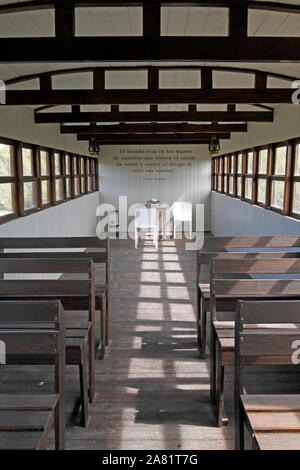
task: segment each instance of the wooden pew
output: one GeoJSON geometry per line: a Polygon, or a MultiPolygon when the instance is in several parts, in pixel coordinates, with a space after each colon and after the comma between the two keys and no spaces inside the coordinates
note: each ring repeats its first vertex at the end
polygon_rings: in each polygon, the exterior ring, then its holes
{"type": "Polygon", "coordinates": [[[80,320],[69,317],[66,322],[66,365],[79,365],[80,385],[80,399],[82,415],[81,424],[86,427],[88,416],[88,403],[93,401],[95,390],[95,283],[94,264],[92,259],[85,258],[35,259],[26,258],[20,259],[11,258],[7,259],[0,258],[0,273],[13,274],[29,274],[70,273],[86,274],[86,279],[75,279],[71,280],[57,279],[0,279],[0,300],[13,300],[17,298],[28,299],[60,299],[65,311],[80,311],[84,310],[88,312],[87,318],[80,320]],[[86,353],[88,348],[89,355],[89,389],[87,386],[86,353]]]}
{"type": "MultiPolygon", "coordinates": [[[[101,311],[100,326],[100,338],[102,338],[105,331],[105,341],[101,341],[99,352],[97,354],[97,358],[103,359],[105,355],[105,346],[109,344],[110,330],[110,248],[109,239],[102,240],[97,237],[31,237],[17,238],[13,237],[5,238],[0,238],[0,249],[20,250],[25,249],[30,252],[18,252],[18,257],[23,258],[30,256],[32,258],[55,258],[59,257],[70,258],[92,258],[95,264],[105,264],[105,285],[102,280],[97,280],[96,274],[96,284],[97,302],[96,309],[101,311]],[[66,249],[84,249],[81,252],[60,251],[66,249]],[[50,249],[55,251],[48,252],[30,251],[31,250],[39,250],[42,249],[50,249]],[[61,250],[56,252],[55,250],[61,250]]],[[[14,257],[14,253],[9,253],[0,253],[0,257],[14,257]]]]}
{"type": "MultiPolygon", "coordinates": [[[[269,257],[270,251],[275,252],[281,252],[299,248],[298,255],[300,257],[300,237],[280,236],[272,236],[268,237],[264,236],[251,236],[249,237],[206,237],[204,243],[204,247],[197,252],[196,263],[196,283],[197,305],[197,323],[198,345],[199,353],[202,358],[206,358],[206,352],[202,345],[205,345],[206,331],[206,324],[202,315],[203,311],[205,317],[209,310],[210,292],[210,284],[209,273],[206,273],[203,278],[202,267],[209,267],[211,259],[220,253],[226,253],[230,252],[234,253],[250,252],[252,253],[265,251],[263,252],[267,253],[263,256],[269,257]]],[[[294,256],[297,256],[294,251],[294,256]]]]}
{"type": "MultiPolygon", "coordinates": [[[[198,281],[200,278],[200,267],[205,265],[210,267],[211,261],[214,259],[249,259],[300,258],[300,252],[284,251],[275,251],[263,252],[257,251],[259,252],[202,252],[197,254],[197,271],[198,281]]],[[[197,282],[197,342],[199,354],[203,359],[206,358],[207,334],[207,314],[210,309],[210,282],[197,282]]],[[[250,276],[246,273],[227,273],[220,273],[220,277],[233,279],[238,278],[247,278],[250,276]]],[[[209,271],[208,279],[210,280],[210,273],[209,271]]]]}
{"type": "Polygon", "coordinates": [[[295,299],[300,298],[300,279],[282,279],[283,275],[300,275],[300,259],[282,259],[243,259],[239,260],[233,259],[214,259],[211,264],[211,299],[210,303],[211,309],[211,345],[210,349],[211,355],[210,371],[211,389],[211,398],[216,407],[217,420],[219,426],[227,421],[223,419],[224,405],[224,367],[234,365],[234,313],[236,306],[236,302],[240,299],[246,300],[251,299],[295,299]],[[219,279],[218,276],[226,273],[238,273],[252,275],[257,274],[276,275],[278,279],[219,279]],[[220,319],[221,311],[224,318],[220,319]]]}
{"type": "Polygon", "coordinates": [[[295,353],[295,346],[294,341],[300,343],[300,301],[264,301],[260,302],[252,301],[239,301],[237,305],[235,329],[235,433],[236,450],[244,449],[244,434],[245,424],[249,431],[254,449],[269,450],[300,450],[300,395],[272,394],[265,395],[257,394],[247,395],[244,391],[244,365],[293,365],[293,353],[295,353]],[[250,329],[251,325],[255,326],[259,322],[261,329],[250,329]]]}
{"type": "Polygon", "coordinates": [[[64,401],[65,361],[65,325],[64,314],[61,303],[56,301],[0,301],[0,340],[5,347],[5,365],[0,367],[9,367],[9,365],[21,365],[25,364],[44,365],[51,364],[55,366],[54,379],[55,389],[53,394],[22,394],[19,388],[15,393],[0,393],[0,450],[11,450],[46,449],[47,437],[54,421],[55,427],[55,449],[64,450],[65,416],[64,401]]]}

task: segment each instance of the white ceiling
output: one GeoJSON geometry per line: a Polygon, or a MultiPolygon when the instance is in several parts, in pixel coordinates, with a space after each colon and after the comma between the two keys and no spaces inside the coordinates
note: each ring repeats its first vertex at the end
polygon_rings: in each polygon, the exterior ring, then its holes
{"type": "MultiPolygon", "coordinates": [[[[76,35],[90,36],[133,36],[142,35],[142,9],[138,7],[114,7],[112,8],[80,8],[76,10],[76,35]]],[[[162,35],[190,36],[209,35],[227,35],[228,14],[227,9],[220,8],[180,7],[162,8],[162,16],[161,27],[162,35]]],[[[54,36],[54,10],[42,10],[0,15],[0,37],[54,36]]],[[[256,10],[249,10],[249,36],[300,36],[300,15],[256,10]]],[[[11,63],[9,64],[0,64],[0,79],[4,81],[13,78],[24,75],[66,68],[71,68],[99,66],[99,63],[86,63],[82,64],[74,63],[40,63],[30,64],[11,63]]],[[[201,81],[200,72],[183,70],[160,71],[160,88],[199,88],[201,81]]],[[[185,62],[184,65],[214,65],[244,68],[250,68],[289,75],[300,78],[300,63],[270,63],[266,64],[246,63],[231,63],[185,62]]],[[[118,88],[147,88],[147,75],[145,71],[121,72],[106,72],[106,87],[111,89],[118,88]]],[[[213,74],[214,87],[223,88],[250,88],[254,86],[254,77],[247,74],[223,72],[218,71],[213,74]]],[[[92,77],[91,73],[82,72],[77,74],[53,77],[53,88],[61,89],[92,88],[92,77]]],[[[38,89],[38,80],[33,80],[27,83],[11,85],[10,89],[38,89]]],[[[289,82],[269,78],[268,87],[284,87],[289,86],[289,82]]],[[[131,65],[169,65],[180,66],[180,62],[168,63],[157,63],[145,62],[131,65]]],[[[181,110],[183,106],[175,105],[160,106],[160,110],[181,110]]],[[[126,66],[126,63],[100,63],[105,66],[126,66]]],[[[300,0],[280,0],[281,3],[300,4],[300,0]]],[[[0,4],[14,3],[16,0],[0,0],[0,4]]],[[[144,106],[136,107],[131,109],[149,109],[144,106]]],[[[124,110],[129,108],[123,106],[124,110]]]]}

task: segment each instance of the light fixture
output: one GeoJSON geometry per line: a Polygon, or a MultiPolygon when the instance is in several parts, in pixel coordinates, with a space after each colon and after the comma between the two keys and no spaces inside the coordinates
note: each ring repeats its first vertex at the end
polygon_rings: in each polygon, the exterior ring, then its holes
{"type": "Polygon", "coordinates": [[[91,137],[89,141],[89,151],[90,155],[98,155],[100,151],[100,147],[99,143],[96,139],[95,137],[91,137]]]}
{"type": "Polygon", "coordinates": [[[209,144],[209,150],[210,154],[214,155],[219,153],[220,151],[220,143],[218,138],[214,135],[213,135],[209,144]]]}

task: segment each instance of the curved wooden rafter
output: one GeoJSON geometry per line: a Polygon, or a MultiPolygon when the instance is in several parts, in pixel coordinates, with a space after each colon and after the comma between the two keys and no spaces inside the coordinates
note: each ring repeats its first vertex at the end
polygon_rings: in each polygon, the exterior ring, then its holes
{"type": "MultiPolygon", "coordinates": [[[[192,7],[201,7],[228,8],[232,6],[239,5],[247,6],[250,9],[256,10],[273,11],[287,13],[293,13],[300,14],[300,5],[288,4],[288,3],[248,0],[163,0],[152,0],[152,3],[167,7],[185,6],[192,7]]],[[[48,9],[54,8],[54,6],[63,3],[63,0],[27,0],[29,1],[11,3],[0,6],[0,14],[48,9]]],[[[118,7],[122,6],[127,7],[133,7],[142,6],[147,3],[142,0],[68,0],[64,2],[73,5],[77,8],[100,7],[118,7]]]]}

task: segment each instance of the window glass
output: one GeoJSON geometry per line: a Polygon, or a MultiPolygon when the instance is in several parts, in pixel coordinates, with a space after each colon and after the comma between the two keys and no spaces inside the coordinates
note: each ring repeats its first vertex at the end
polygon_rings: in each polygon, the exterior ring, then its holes
{"type": "Polygon", "coordinates": [[[13,164],[12,160],[13,154],[13,148],[11,145],[1,144],[0,142],[0,176],[13,176],[13,164]]]}
{"type": "Polygon", "coordinates": [[[277,175],[284,175],[285,173],[286,167],[287,147],[285,146],[281,146],[283,147],[277,147],[275,150],[275,167],[274,174],[277,175]]]}
{"type": "Polygon", "coordinates": [[[237,195],[240,196],[241,196],[241,192],[242,188],[241,183],[241,177],[237,177],[237,195]]]}
{"type": "Polygon", "coordinates": [[[250,199],[251,199],[252,195],[252,178],[245,178],[245,198],[250,199]]]}
{"type": "Polygon", "coordinates": [[[34,182],[25,182],[24,184],[23,182],[24,196],[24,210],[29,210],[35,207],[36,207],[36,183],[34,182]]]}
{"type": "Polygon", "coordinates": [[[297,183],[294,183],[293,208],[293,212],[300,214],[300,184],[299,182],[295,182],[297,183]]]}
{"type": "Polygon", "coordinates": [[[67,178],[66,181],[66,197],[69,198],[71,197],[71,178],[67,178]]]}
{"type": "Polygon", "coordinates": [[[271,205],[276,208],[283,209],[284,197],[284,182],[282,181],[273,181],[272,184],[272,199],[271,197],[272,202],[271,205]]]}
{"type": "Polygon", "coordinates": [[[268,150],[269,149],[263,149],[259,151],[258,164],[258,173],[261,174],[266,174],[267,172],[268,151],[268,150]]]}
{"type": "Polygon", "coordinates": [[[50,201],[50,183],[47,179],[45,182],[45,180],[41,182],[42,200],[42,204],[44,205],[49,203],[50,201]]]}
{"type": "Polygon", "coordinates": [[[56,194],[56,201],[62,200],[63,198],[63,181],[61,179],[57,179],[55,182],[56,194]]]}
{"type": "Polygon", "coordinates": [[[14,212],[13,195],[13,193],[14,185],[10,183],[3,183],[5,184],[0,184],[0,217],[5,216],[10,214],[14,212]]]}
{"type": "Polygon", "coordinates": [[[243,156],[242,154],[238,154],[237,167],[237,173],[241,174],[242,172],[242,162],[243,156]]]}
{"type": "Polygon", "coordinates": [[[62,173],[61,170],[61,158],[60,154],[55,152],[54,155],[54,163],[55,171],[55,175],[60,175],[62,173]]]}
{"type": "Polygon", "coordinates": [[[42,176],[46,176],[49,175],[49,159],[48,152],[41,150],[40,153],[40,164],[41,174],[42,176]]]}
{"type": "Polygon", "coordinates": [[[22,156],[23,172],[23,176],[34,176],[34,171],[33,154],[33,150],[28,148],[24,148],[23,146],[22,151],[22,156]]]}
{"type": "Polygon", "coordinates": [[[229,193],[232,194],[233,194],[233,176],[230,176],[229,179],[229,193]]]}
{"type": "Polygon", "coordinates": [[[295,175],[300,175],[300,144],[299,142],[296,146],[295,163],[295,175]]]}
{"type": "Polygon", "coordinates": [[[253,172],[253,163],[254,153],[252,152],[248,152],[247,159],[247,173],[252,174],[253,172]]]}
{"type": "Polygon", "coordinates": [[[66,168],[66,175],[70,175],[71,173],[71,164],[70,155],[66,154],[65,156],[66,168]]]}
{"type": "Polygon", "coordinates": [[[80,182],[78,177],[76,178],[75,179],[74,189],[75,195],[79,195],[80,191],[80,182]]]}
{"type": "Polygon", "coordinates": [[[266,198],[266,181],[267,180],[259,178],[261,179],[258,179],[257,196],[257,200],[260,204],[261,203],[265,204],[266,198]]]}

